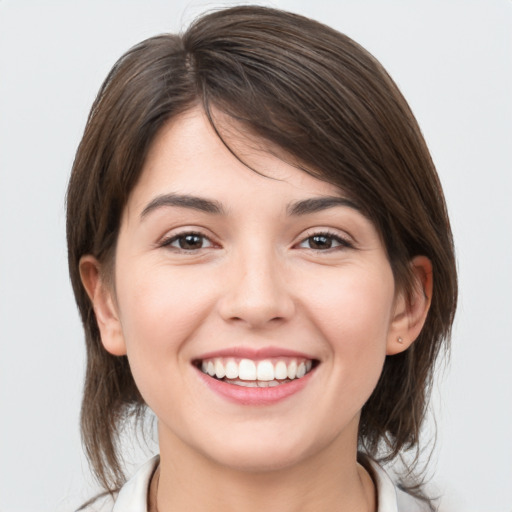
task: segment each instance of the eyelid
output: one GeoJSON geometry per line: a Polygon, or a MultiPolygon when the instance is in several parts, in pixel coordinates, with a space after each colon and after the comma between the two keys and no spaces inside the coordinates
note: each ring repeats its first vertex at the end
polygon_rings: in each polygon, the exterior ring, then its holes
{"type": "Polygon", "coordinates": [[[183,228],[178,228],[167,233],[159,239],[156,245],[157,248],[168,248],[168,249],[183,253],[197,253],[203,249],[220,248],[219,244],[215,242],[212,236],[206,234],[200,229],[191,227],[189,228],[185,227],[183,228]],[[184,249],[177,247],[173,247],[171,244],[183,237],[188,235],[194,235],[200,237],[204,240],[208,241],[209,245],[208,246],[195,249],[184,249]]]}
{"type": "Polygon", "coordinates": [[[307,241],[307,240],[316,236],[325,236],[337,241],[340,244],[336,247],[322,250],[318,249],[309,249],[317,252],[326,252],[331,250],[342,249],[346,249],[355,248],[355,242],[353,238],[347,234],[343,234],[336,230],[329,228],[311,228],[301,235],[299,240],[294,246],[300,248],[300,245],[307,241]]]}

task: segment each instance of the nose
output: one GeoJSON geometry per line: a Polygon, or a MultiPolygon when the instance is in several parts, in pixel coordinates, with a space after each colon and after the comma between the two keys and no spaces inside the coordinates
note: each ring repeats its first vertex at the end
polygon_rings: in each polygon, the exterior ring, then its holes
{"type": "Polygon", "coordinates": [[[221,316],[225,321],[238,323],[252,329],[259,329],[281,324],[291,318],[295,310],[295,304],[290,291],[290,282],[287,282],[283,268],[283,264],[270,250],[265,252],[261,251],[254,251],[249,254],[239,255],[234,262],[230,262],[229,277],[225,283],[219,303],[219,311],[221,316]]]}

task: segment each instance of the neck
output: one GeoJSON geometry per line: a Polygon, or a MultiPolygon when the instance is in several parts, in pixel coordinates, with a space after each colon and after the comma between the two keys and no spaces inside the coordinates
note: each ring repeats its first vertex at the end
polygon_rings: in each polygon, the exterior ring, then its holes
{"type": "MultiPolygon", "coordinates": [[[[370,476],[357,462],[355,449],[346,450],[336,442],[313,456],[286,467],[261,471],[242,470],[217,464],[174,439],[170,443],[168,437],[160,435],[161,465],[152,487],[154,499],[158,504],[158,512],[184,512],[197,511],[206,512],[222,510],[226,512],[260,512],[264,510],[271,512],[316,512],[320,509],[324,512],[374,512],[376,508],[375,490],[370,476]]],[[[153,503],[151,510],[156,510],[153,503]]]]}

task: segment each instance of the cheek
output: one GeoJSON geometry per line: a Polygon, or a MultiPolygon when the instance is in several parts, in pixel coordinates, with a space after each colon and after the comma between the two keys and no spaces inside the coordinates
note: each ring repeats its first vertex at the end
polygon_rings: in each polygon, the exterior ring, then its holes
{"type": "Polygon", "coordinates": [[[379,378],[385,358],[388,334],[392,318],[394,299],[394,282],[391,270],[381,270],[349,273],[321,281],[322,285],[316,287],[316,291],[312,299],[310,310],[312,319],[326,341],[333,367],[333,374],[343,381],[344,385],[358,393],[361,391],[369,396],[379,378]]]}
{"type": "Polygon", "coordinates": [[[209,289],[205,286],[206,282],[198,272],[187,271],[181,272],[162,264],[154,264],[150,262],[146,265],[126,265],[122,273],[123,277],[117,281],[118,295],[121,299],[119,306],[121,317],[121,321],[127,341],[137,343],[137,339],[141,336],[155,341],[159,332],[166,333],[167,340],[166,345],[170,343],[169,334],[172,333],[171,338],[180,339],[179,334],[193,328],[194,324],[201,318],[201,312],[209,301],[211,294],[209,289]],[[137,333],[136,339],[131,340],[131,334],[137,333]]]}
{"type": "Polygon", "coordinates": [[[180,368],[178,362],[184,359],[187,342],[201,325],[210,310],[212,302],[212,293],[198,273],[173,271],[164,265],[145,265],[125,265],[117,283],[120,318],[129,361],[135,380],[143,395],[151,380],[154,389],[169,381],[179,377],[180,368]]]}
{"type": "Polygon", "coordinates": [[[357,271],[351,270],[334,272],[320,280],[316,281],[315,286],[309,288],[312,292],[310,302],[319,324],[330,333],[329,338],[334,334],[350,331],[353,335],[347,338],[347,342],[351,340],[355,342],[359,335],[367,339],[386,334],[390,325],[394,300],[394,282],[391,270],[383,271],[362,268],[357,271]]]}

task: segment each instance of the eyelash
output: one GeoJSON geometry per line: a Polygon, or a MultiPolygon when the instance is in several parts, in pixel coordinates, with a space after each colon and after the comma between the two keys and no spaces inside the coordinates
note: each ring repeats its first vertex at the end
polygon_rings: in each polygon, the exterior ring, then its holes
{"type": "MultiPolygon", "coordinates": [[[[192,231],[186,231],[166,238],[160,243],[160,247],[167,247],[177,251],[190,254],[195,253],[202,249],[206,249],[214,247],[215,245],[209,238],[200,232],[192,231]],[[201,247],[189,249],[182,247],[176,247],[171,244],[184,240],[188,237],[198,237],[201,241],[201,247]],[[205,241],[209,243],[209,245],[205,247],[203,245],[205,241]]],[[[353,244],[348,240],[338,234],[327,231],[323,231],[319,232],[315,232],[300,241],[295,247],[303,248],[317,252],[329,252],[333,250],[341,249],[354,248],[353,244]],[[302,247],[303,244],[316,238],[323,238],[332,245],[333,241],[339,245],[329,247],[322,249],[310,247],[302,247]]]]}
{"type": "Polygon", "coordinates": [[[338,245],[334,247],[329,247],[325,249],[315,249],[311,247],[304,247],[304,248],[318,252],[327,252],[332,250],[352,248],[355,246],[350,241],[336,233],[328,231],[322,231],[320,232],[315,232],[300,241],[298,245],[299,247],[306,242],[316,238],[324,237],[332,242],[336,242],[338,245]]]}
{"type": "Polygon", "coordinates": [[[195,253],[200,250],[207,248],[214,247],[214,243],[208,237],[203,234],[199,232],[193,231],[186,231],[166,238],[160,243],[160,247],[167,247],[181,252],[188,253],[195,253]],[[207,241],[210,245],[206,247],[201,246],[201,247],[194,249],[188,249],[181,247],[176,247],[172,246],[173,243],[178,242],[187,238],[193,236],[200,238],[202,242],[207,241]]]}

